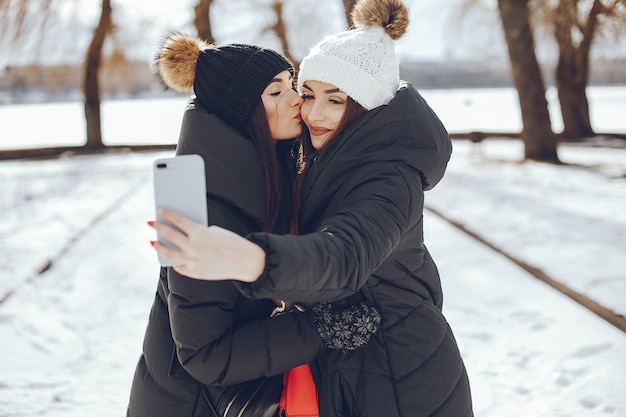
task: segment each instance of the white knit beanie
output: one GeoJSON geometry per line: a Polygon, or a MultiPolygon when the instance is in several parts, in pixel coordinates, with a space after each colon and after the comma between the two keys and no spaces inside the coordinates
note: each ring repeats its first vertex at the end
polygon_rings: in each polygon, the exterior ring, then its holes
{"type": "Polygon", "coordinates": [[[352,19],[356,28],[327,37],[311,49],[310,53],[302,60],[298,77],[298,86],[301,91],[305,81],[314,80],[331,84],[338,88],[361,105],[367,110],[389,103],[395,95],[399,84],[399,62],[396,56],[393,41],[400,38],[406,31],[408,24],[408,10],[401,0],[358,0],[352,12],[352,19]]]}

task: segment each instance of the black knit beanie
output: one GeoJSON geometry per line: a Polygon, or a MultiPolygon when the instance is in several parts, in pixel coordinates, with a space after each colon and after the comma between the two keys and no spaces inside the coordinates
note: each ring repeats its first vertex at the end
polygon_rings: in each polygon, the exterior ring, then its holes
{"type": "Polygon", "coordinates": [[[259,102],[262,93],[274,76],[285,70],[293,71],[291,64],[282,56],[274,51],[250,45],[232,44],[217,48],[210,48],[203,51],[198,58],[194,88],[197,97],[201,104],[235,126],[244,125],[259,102]]]}
{"type": "Polygon", "coordinates": [[[232,44],[219,47],[207,43],[199,39],[180,34],[171,34],[164,41],[159,50],[157,57],[157,68],[163,82],[169,87],[179,92],[187,92],[191,86],[195,94],[197,103],[208,111],[214,113],[235,128],[241,130],[246,124],[253,111],[258,104],[262,93],[273,78],[282,71],[287,70],[294,74],[293,65],[284,57],[273,50],[252,45],[232,44]]]}

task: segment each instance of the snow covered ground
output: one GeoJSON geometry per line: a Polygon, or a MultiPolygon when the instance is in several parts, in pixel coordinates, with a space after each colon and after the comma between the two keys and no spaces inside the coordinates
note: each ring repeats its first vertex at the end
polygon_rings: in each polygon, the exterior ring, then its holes
{"type": "MultiPolygon", "coordinates": [[[[6,263],[0,275],[5,301],[0,304],[0,416],[122,416],[157,279],[158,264],[148,242],[153,237],[144,220],[153,218],[150,163],[167,153],[138,153],[72,157],[45,161],[0,162],[0,175],[5,191],[0,198],[2,216],[0,242],[6,263]]],[[[626,416],[626,401],[621,384],[626,373],[626,335],[563,295],[535,279],[498,254],[427,212],[426,217],[426,239],[440,269],[446,293],[445,312],[455,331],[470,374],[477,416],[626,416]]],[[[597,169],[563,168],[511,161],[519,150],[516,141],[491,141],[482,144],[483,157],[475,154],[472,144],[455,141],[455,153],[445,180],[427,196],[428,203],[509,250],[570,283],[584,286],[609,303],[624,300],[624,260],[626,223],[617,206],[625,204],[626,180],[597,169]],[[510,195],[528,188],[538,195],[510,195]],[[576,252],[572,257],[570,244],[577,239],[576,252]],[[614,277],[602,284],[599,276],[614,277]]],[[[561,154],[583,159],[595,154],[595,163],[625,160],[626,149],[569,147],[561,154]]]]}
{"type": "MultiPolygon", "coordinates": [[[[84,144],[85,126],[83,102],[60,102],[56,103],[36,103],[20,105],[0,106],[0,150],[61,146],[80,146],[84,144]]],[[[512,88],[474,88],[470,89],[437,89],[420,91],[437,113],[450,133],[467,132],[475,130],[489,132],[520,132],[522,125],[517,92],[512,88]]],[[[175,144],[178,137],[180,121],[179,115],[186,105],[187,97],[145,98],[103,101],[101,106],[103,141],[108,145],[175,144]]],[[[591,123],[598,132],[626,133],[626,123],[623,116],[626,112],[626,86],[593,86],[588,88],[591,123]]],[[[554,132],[562,131],[562,122],[555,88],[549,88],[546,93],[554,132]]]]}
{"type": "MultiPolygon", "coordinates": [[[[154,238],[145,221],[153,218],[150,163],[168,152],[75,155],[46,161],[0,161],[0,247],[5,261],[0,274],[0,367],[0,417],[44,417],[123,416],[157,280],[158,262],[148,242],[154,238]]],[[[445,292],[444,311],[456,334],[472,382],[476,417],[541,417],[626,416],[626,398],[622,392],[626,368],[626,334],[532,276],[501,255],[427,211],[425,215],[425,240],[440,270],[445,292]]],[[[571,165],[561,167],[520,161],[523,149],[516,140],[488,140],[479,145],[458,141],[444,181],[426,195],[428,205],[490,242],[621,314],[626,314],[626,148],[610,143],[600,146],[564,145],[559,148],[560,158],[571,165]]],[[[3,139],[17,134],[3,129],[3,139]]],[[[180,117],[170,117],[178,125],[180,117]]]]}
{"type": "Polygon", "coordinates": [[[521,163],[523,148],[522,142],[488,141],[477,145],[466,142],[457,144],[453,158],[441,186],[436,187],[428,196],[427,204],[509,254],[540,270],[576,291],[585,295],[622,316],[626,316],[626,143],[618,141],[605,143],[605,147],[562,145],[559,151],[560,158],[568,166],[558,166],[528,162],[521,163]]]}

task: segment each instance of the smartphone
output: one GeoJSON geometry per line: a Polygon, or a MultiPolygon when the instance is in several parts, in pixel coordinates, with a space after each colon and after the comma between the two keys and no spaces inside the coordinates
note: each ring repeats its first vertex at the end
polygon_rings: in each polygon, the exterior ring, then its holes
{"type": "MultiPolygon", "coordinates": [[[[155,210],[159,208],[165,208],[182,215],[197,223],[208,225],[205,171],[204,160],[198,155],[190,154],[188,155],[180,155],[170,158],[163,158],[153,161],[153,175],[155,210]]],[[[175,266],[176,264],[159,254],[159,261],[162,266],[175,266]]],[[[171,249],[176,247],[157,233],[157,240],[171,249]]],[[[157,221],[173,226],[156,214],[157,221]]]]}

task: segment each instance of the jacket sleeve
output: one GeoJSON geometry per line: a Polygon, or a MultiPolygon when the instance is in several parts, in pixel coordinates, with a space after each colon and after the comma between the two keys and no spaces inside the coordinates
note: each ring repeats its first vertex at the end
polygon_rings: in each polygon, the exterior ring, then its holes
{"type": "Polygon", "coordinates": [[[253,234],[247,237],[262,246],[266,252],[266,267],[262,276],[254,284],[239,283],[235,284],[245,296],[255,298],[279,298],[306,301],[331,301],[350,295],[360,289],[381,264],[397,246],[404,233],[421,219],[423,211],[423,190],[419,172],[410,166],[402,163],[379,162],[365,164],[354,171],[339,190],[329,205],[329,209],[317,232],[301,236],[280,236],[262,233],[253,234]]]}
{"type": "MultiPolygon", "coordinates": [[[[275,375],[298,365],[310,362],[323,348],[323,343],[317,332],[311,313],[287,314],[272,318],[268,317],[273,303],[267,299],[265,304],[258,301],[246,302],[231,281],[209,282],[191,279],[177,273],[172,268],[168,268],[167,281],[169,292],[167,301],[172,335],[179,363],[194,378],[204,384],[214,386],[227,386],[263,376],[275,375]],[[248,311],[252,307],[257,311],[248,311]]],[[[241,234],[246,230],[246,226],[237,222],[234,217],[228,215],[230,209],[209,198],[209,223],[220,225],[241,234]]]]}
{"type": "Polygon", "coordinates": [[[168,272],[170,323],[179,362],[188,373],[202,383],[213,386],[226,386],[264,376],[274,375],[301,364],[310,362],[323,348],[323,343],[316,330],[311,313],[293,313],[271,318],[262,318],[240,323],[236,316],[237,300],[242,298],[231,281],[207,282],[190,279],[179,274],[170,268],[168,272]]]}

